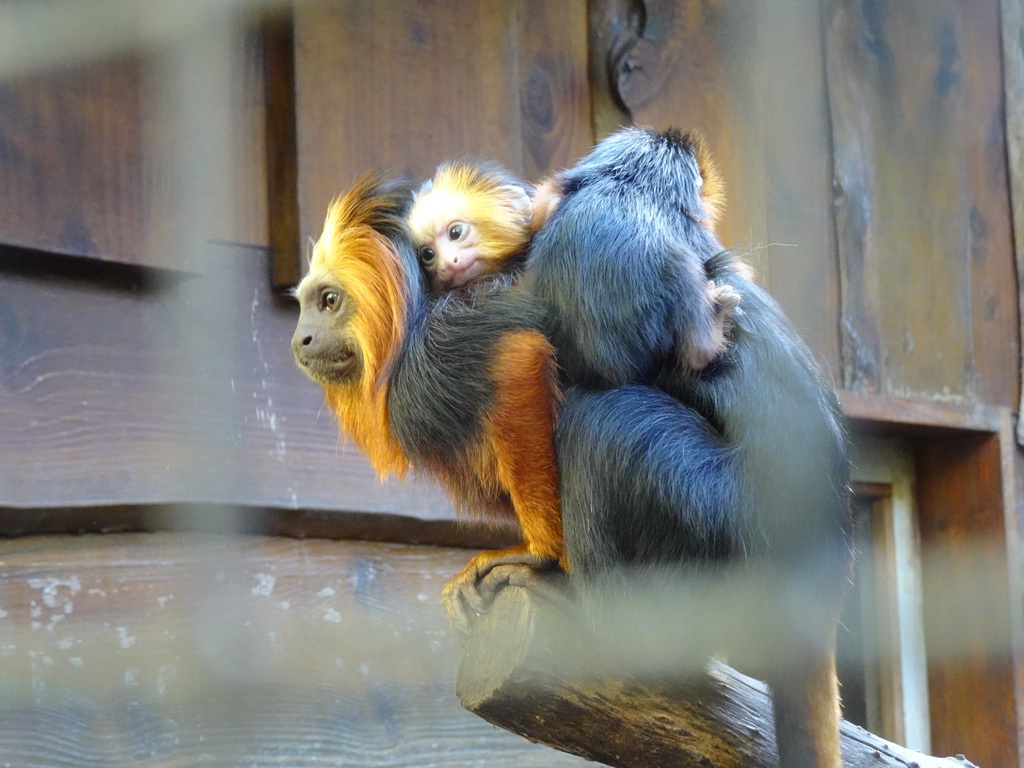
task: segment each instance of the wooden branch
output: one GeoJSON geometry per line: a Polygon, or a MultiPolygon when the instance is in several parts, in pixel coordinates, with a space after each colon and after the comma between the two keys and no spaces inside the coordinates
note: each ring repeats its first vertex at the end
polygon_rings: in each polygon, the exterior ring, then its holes
{"type": "MultiPolygon", "coordinates": [[[[551,747],[615,767],[663,765],[721,768],[740,766],[778,766],[770,697],[765,685],[713,660],[704,679],[685,683],[660,679],[633,682],[623,677],[603,678],[584,672],[581,660],[588,657],[584,641],[590,631],[565,619],[565,605],[560,609],[531,590],[513,586],[500,590],[487,614],[479,618],[464,650],[456,681],[456,692],[463,707],[494,724],[551,747]]],[[[972,765],[963,758],[936,758],[893,744],[844,721],[842,725],[842,752],[846,767],[961,768],[972,765]]]]}

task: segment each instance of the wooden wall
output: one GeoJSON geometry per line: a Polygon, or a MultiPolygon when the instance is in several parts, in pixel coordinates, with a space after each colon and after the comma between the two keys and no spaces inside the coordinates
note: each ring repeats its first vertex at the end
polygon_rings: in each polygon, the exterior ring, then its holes
{"type": "MultiPolygon", "coordinates": [[[[589,0],[307,1],[282,15],[197,16],[153,49],[130,45],[0,78],[0,534],[197,529],[326,537],[315,541],[182,538],[161,534],[11,538],[0,553],[0,760],[75,765],[72,748],[111,764],[164,763],[208,749],[227,764],[283,753],[380,765],[556,764],[559,757],[460,716],[449,694],[455,648],[439,624],[436,591],[470,551],[435,546],[474,546],[508,537],[456,525],[448,502],[428,482],[378,482],[357,450],[340,440],[318,390],[296,371],[288,348],[296,308],[279,290],[297,278],[330,198],[375,164],[424,178],[444,156],[482,153],[532,179],[566,165],[621,123],[672,125],[704,131],[725,175],[728,199],[721,239],[746,255],[840,388],[856,429],[927,428],[921,451],[924,531],[945,544],[983,534],[998,541],[1011,644],[1020,640],[1017,484],[1021,458],[1005,434],[1020,400],[1020,321],[1013,214],[1022,204],[1020,98],[1006,98],[1023,67],[1020,0],[935,0],[923,4],[874,0],[589,0]],[[275,568],[299,612],[279,627],[257,591],[275,568]],[[416,678],[396,682],[376,665],[410,653],[416,678]],[[370,667],[338,670],[332,644],[352,648],[370,667]],[[231,599],[224,637],[210,639],[210,609],[231,599]],[[228,641],[241,649],[238,669],[203,650],[228,641]],[[321,620],[328,587],[337,595],[341,624],[321,620]],[[223,583],[205,558],[230,564],[223,583]],[[385,574],[367,596],[366,573],[385,574]]],[[[1021,765],[1022,664],[1005,653],[984,674],[1006,684],[965,715],[949,705],[971,675],[939,666],[934,671],[939,745],[989,766],[1021,765]],[[1007,719],[985,719],[986,707],[1009,706],[1007,719]]],[[[1,10],[0,31],[45,18],[1,10]]],[[[62,16],[45,25],[56,42],[62,16]]]]}

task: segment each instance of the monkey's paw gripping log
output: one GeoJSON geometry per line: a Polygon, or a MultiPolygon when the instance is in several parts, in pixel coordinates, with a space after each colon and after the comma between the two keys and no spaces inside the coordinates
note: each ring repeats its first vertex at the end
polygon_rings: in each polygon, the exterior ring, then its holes
{"type": "Polygon", "coordinates": [[[560,570],[558,559],[529,553],[525,545],[505,549],[484,551],[472,558],[467,565],[446,584],[442,591],[442,602],[453,630],[460,636],[466,636],[471,632],[475,618],[486,613],[498,592],[504,587],[510,585],[520,586],[555,599],[565,600],[564,593],[552,584],[549,573],[560,570]],[[540,578],[543,573],[549,578],[540,578]]]}

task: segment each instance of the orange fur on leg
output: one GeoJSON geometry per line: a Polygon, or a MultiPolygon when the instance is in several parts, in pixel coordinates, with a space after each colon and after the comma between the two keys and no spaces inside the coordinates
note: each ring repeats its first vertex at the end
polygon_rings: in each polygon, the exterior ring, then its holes
{"type": "Polygon", "coordinates": [[[553,441],[557,387],[555,383],[554,352],[549,342],[537,332],[523,330],[506,336],[498,347],[491,373],[496,386],[495,405],[485,419],[485,430],[495,450],[499,480],[508,490],[530,554],[557,559],[565,566],[556,459],[553,441]]]}

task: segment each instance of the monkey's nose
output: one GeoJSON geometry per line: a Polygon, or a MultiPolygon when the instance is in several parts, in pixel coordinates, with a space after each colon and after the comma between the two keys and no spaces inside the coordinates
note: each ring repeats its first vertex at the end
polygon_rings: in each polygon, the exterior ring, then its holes
{"type": "Polygon", "coordinates": [[[313,340],[313,334],[309,333],[297,333],[293,335],[292,344],[293,352],[298,353],[302,348],[311,346],[313,340]]]}

